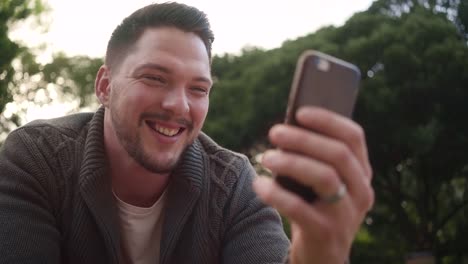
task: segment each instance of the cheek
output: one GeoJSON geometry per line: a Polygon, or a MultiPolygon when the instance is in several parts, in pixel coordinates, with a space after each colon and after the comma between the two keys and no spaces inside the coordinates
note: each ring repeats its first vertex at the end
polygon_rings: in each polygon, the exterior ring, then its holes
{"type": "Polygon", "coordinates": [[[148,104],[149,100],[152,98],[145,89],[141,89],[141,87],[128,85],[127,87],[122,87],[114,92],[114,99],[117,105],[122,108],[126,112],[132,112],[132,110],[136,110],[143,107],[143,106],[148,104]]]}
{"type": "Polygon", "coordinates": [[[115,93],[111,100],[110,105],[111,111],[115,113],[115,115],[120,121],[121,125],[123,125],[131,127],[135,127],[139,126],[139,119],[142,107],[143,107],[144,103],[142,100],[145,98],[137,95],[138,94],[129,93],[121,91],[120,93],[115,93]]]}
{"type": "Polygon", "coordinates": [[[196,122],[196,126],[200,127],[204,125],[203,124],[207,115],[209,106],[209,101],[208,99],[205,99],[201,100],[192,105],[192,109],[193,121],[196,122]]]}

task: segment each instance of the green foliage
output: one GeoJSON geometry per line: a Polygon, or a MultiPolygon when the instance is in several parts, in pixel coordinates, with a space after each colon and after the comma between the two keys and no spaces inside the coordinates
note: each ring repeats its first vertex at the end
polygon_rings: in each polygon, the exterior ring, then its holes
{"type": "Polygon", "coordinates": [[[269,128],[275,123],[282,122],[284,118],[288,94],[298,55],[305,49],[312,48],[323,50],[333,53],[339,48],[332,45],[327,45],[327,38],[336,37],[329,34],[335,29],[331,26],[316,33],[319,38],[309,38],[305,37],[294,41],[285,42],[282,48],[268,51],[257,49],[244,50],[241,56],[226,55],[222,57],[214,56],[212,70],[216,82],[213,88],[210,101],[210,110],[204,131],[220,142],[225,146],[238,151],[245,151],[255,143],[266,142],[264,138],[269,128]]]}
{"type": "Polygon", "coordinates": [[[11,63],[16,58],[22,54],[28,56],[27,49],[16,43],[11,40],[8,35],[11,27],[17,23],[26,19],[32,16],[38,16],[46,10],[47,8],[41,0],[2,0],[0,3],[0,80],[0,112],[1,114],[6,104],[12,100],[12,95],[10,92],[10,85],[14,80],[15,71],[11,63]]]}
{"type": "Polygon", "coordinates": [[[36,63],[34,55],[26,50],[16,58],[19,63],[14,74],[14,77],[8,85],[12,100],[15,102],[16,112],[10,117],[6,118],[5,115],[0,115],[0,142],[5,138],[7,133],[24,123],[25,115],[31,105],[46,105],[54,103],[67,103],[70,111],[75,112],[84,107],[96,106],[96,102],[94,94],[94,81],[95,75],[99,68],[103,63],[103,59],[99,58],[91,58],[84,56],[67,57],[66,55],[60,53],[55,55],[50,63],[43,65],[36,63]]]}
{"type": "Polygon", "coordinates": [[[371,234],[380,238],[374,245],[390,264],[397,261],[393,256],[402,256],[407,252],[423,250],[432,250],[440,260],[442,256],[461,254],[457,249],[449,252],[442,248],[452,248],[452,244],[464,244],[465,240],[461,231],[467,228],[467,184],[458,180],[466,178],[466,156],[463,151],[467,146],[466,136],[468,128],[462,117],[468,113],[464,102],[468,97],[467,83],[468,51],[466,44],[460,40],[456,27],[444,16],[440,16],[427,9],[414,7],[411,12],[402,14],[392,22],[375,26],[369,36],[360,41],[353,51],[353,58],[358,62],[360,57],[374,65],[380,65],[376,71],[367,66],[361,68],[366,72],[370,70],[368,77],[363,80],[361,95],[356,111],[356,118],[364,127],[368,136],[368,142],[375,174],[374,182],[377,193],[377,203],[375,209],[370,215],[374,223],[368,227],[371,234]],[[380,47],[381,53],[368,52],[367,48],[379,42],[385,44],[380,47]],[[454,188],[458,188],[458,195],[455,195],[454,188]],[[378,36],[385,36],[383,39],[378,40],[378,36]],[[441,240],[441,235],[449,240],[441,240]],[[450,233],[446,228],[453,229],[450,233]]]}
{"type": "Polygon", "coordinates": [[[466,180],[468,164],[465,153],[468,146],[468,123],[464,120],[468,114],[466,103],[468,96],[468,48],[457,23],[466,11],[452,12],[465,4],[455,1],[376,1],[368,11],[356,14],[341,27],[328,27],[296,40],[285,42],[281,48],[267,51],[255,49],[246,51],[240,56],[214,57],[213,72],[217,80],[211,99],[211,110],[204,130],[224,145],[242,151],[256,144],[265,144],[267,130],[273,123],[282,121],[287,96],[297,57],[305,49],[316,49],[340,57],[358,65],[363,73],[361,90],[355,112],[355,119],[365,128],[375,176],[374,181],[377,197],[376,205],[358,236],[353,251],[353,262],[366,263],[401,263],[408,252],[424,250],[432,251],[441,263],[461,263],[468,257],[462,247],[467,243],[468,218],[468,184],[466,180]]]}
{"type": "Polygon", "coordinates": [[[213,76],[217,80],[214,85],[210,100],[210,108],[209,117],[203,129],[214,138],[220,141],[227,147],[238,150],[246,150],[259,138],[264,136],[268,128],[274,123],[282,120],[281,114],[285,108],[285,97],[287,97],[289,83],[292,77],[293,61],[283,57],[274,55],[275,51],[267,52],[257,49],[245,50],[242,56],[236,57],[229,55],[213,58],[213,76]],[[289,64],[289,67],[282,67],[289,64]]]}
{"type": "Polygon", "coordinates": [[[64,54],[60,53],[55,55],[52,62],[44,66],[42,71],[43,75],[43,80],[44,84],[51,83],[55,84],[62,93],[67,94],[73,94],[75,99],[80,101],[79,106],[82,107],[86,106],[92,103],[94,99],[94,82],[95,76],[101,65],[103,65],[103,59],[99,58],[90,58],[86,56],[80,56],[68,57],[64,54]]]}

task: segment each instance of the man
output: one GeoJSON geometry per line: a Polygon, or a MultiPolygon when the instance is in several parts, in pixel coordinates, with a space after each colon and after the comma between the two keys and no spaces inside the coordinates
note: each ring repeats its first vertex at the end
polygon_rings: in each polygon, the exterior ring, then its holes
{"type": "Polygon", "coordinates": [[[322,199],[310,205],[266,178],[256,177],[246,157],[221,148],[201,131],[208,109],[212,81],[210,73],[211,45],[214,38],[205,15],[195,8],[175,3],[149,5],[133,13],[116,28],[109,42],[104,65],[98,70],[94,89],[102,106],[95,114],[79,114],[51,120],[35,121],[18,129],[10,134],[0,153],[0,257],[3,263],[280,263],[344,263],[348,257],[352,241],[366,213],[373,203],[373,192],[370,186],[371,173],[362,129],[351,121],[324,110],[313,108],[300,109],[297,120],[309,130],[283,125],[274,126],[268,134],[272,143],[287,151],[270,150],[265,155],[263,164],[275,172],[292,177],[315,190],[322,199]],[[273,206],[290,219],[293,230],[291,246],[285,236],[277,213],[273,206]]]}

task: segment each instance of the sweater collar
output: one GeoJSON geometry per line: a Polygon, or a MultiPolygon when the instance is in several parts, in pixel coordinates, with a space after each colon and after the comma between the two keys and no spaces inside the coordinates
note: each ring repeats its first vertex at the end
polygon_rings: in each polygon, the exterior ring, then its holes
{"type": "Polygon", "coordinates": [[[110,263],[118,264],[120,251],[119,222],[116,205],[112,194],[111,179],[107,175],[107,162],[104,145],[103,134],[104,109],[102,106],[93,116],[88,125],[88,130],[85,142],[84,149],[83,160],[78,181],[79,190],[88,208],[95,220],[104,242],[107,249],[110,263]]]}

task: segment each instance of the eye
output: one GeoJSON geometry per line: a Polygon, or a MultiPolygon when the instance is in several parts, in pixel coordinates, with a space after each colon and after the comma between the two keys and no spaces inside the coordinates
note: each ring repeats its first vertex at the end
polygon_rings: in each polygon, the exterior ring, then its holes
{"type": "Polygon", "coordinates": [[[192,91],[198,94],[203,95],[207,95],[208,93],[208,89],[204,87],[198,86],[193,86],[189,89],[192,91]]]}
{"type": "Polygon", "coordinates": [[[153,84],[166,84],[166,80],[162,77],[158,75],[144,75],[142,76],[143,80],[144,80],[153,84]]]}

